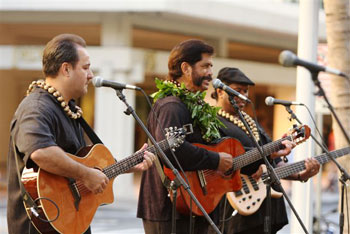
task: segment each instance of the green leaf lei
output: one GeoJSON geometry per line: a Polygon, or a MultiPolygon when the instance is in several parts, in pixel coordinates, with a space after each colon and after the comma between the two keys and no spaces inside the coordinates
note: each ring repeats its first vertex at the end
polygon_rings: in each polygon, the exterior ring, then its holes
{"type": "Polygon", "coordinates": [[[206,92],[202,92],[198,91],[195,93],[191,92],[187,89],[183,83],[179,87],[171,81],[163,81],[156,78],[155,80],[156,86],[159,90],[151,95],[155,103],[159,99],[169,96],[175,96],[179,98],[184,103],[191,113],[191,118],[192,116],[194,126],[199,126],[202,133],[202,137],[205,141],[210,142],[221,137],[219,131],[219,127],[225,127],[225,125],[217,118],[217,114],[220,108],[211,106],[203,100],[205,99],[206,92]]]}

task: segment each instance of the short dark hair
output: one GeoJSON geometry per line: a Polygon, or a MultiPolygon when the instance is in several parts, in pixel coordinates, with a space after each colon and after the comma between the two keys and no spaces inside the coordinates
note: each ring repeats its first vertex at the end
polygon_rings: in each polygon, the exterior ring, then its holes
{"type": "Polygon", "coordinates": [[[181,63],[186,62],[192,66],[196,63],[202,59],[202,54],[207,54],[212,55],[214,52],[214,48],[211,46],[200,40],[195,39],[191,39],[182,42],[174,47],[170,53],[168,64],[168,79],[176,80],[183,75],[181,68],[181,63]]]}
{"type": "Polygon", "coordinates": [[[79,59],[77,51],[77,45],[84,47],[86,47],[86,43],[84,39],[78,35],[70,34],[61,34],[56,36],[51,40],[47,44],[44,50],[42,62],[43,66],[43,72],[45,76],[56,77],[58,73],[60,66],[65,62],[71,63],[74,68],[79,59]]]}

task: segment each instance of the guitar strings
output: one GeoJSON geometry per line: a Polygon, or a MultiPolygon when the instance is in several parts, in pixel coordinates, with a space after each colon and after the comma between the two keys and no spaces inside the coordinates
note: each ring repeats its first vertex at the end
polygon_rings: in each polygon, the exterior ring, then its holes
{"type": "MultiPolygon", "coordinates": [[[[118,175],[134,166],[143,161],[143,156],[145,151],[149,151],[153,153],[157,152],[156,151],[155,147],[153,145],[145,149],[140,151],[134,154],[133,155],[123,159],[114,164],[108,166],[102,170],[106,175],[109,179],[116,177],[118,175]]],[[[78,182],[74,182],[80,194],[83,195],[87,194],[91,192],[84,184],[79,181],[78,182]]],[[[167,148],[168,148],[168,142],[169,138],[158,143],[159,144],[161,149],[163,150],[167,148]]],[[[170,139],[172,138],[171,136],[170,139]]]]}
{"type": "MultiPolygon", "coordinates": [[[[257,149],[255,147],[254,149],[245,153],[244,154],[234,158],[233,168],[229,170],[231,174],[238,169],[244,167],[247,163],[248,162],[253,162],[258,160],[261,158],[259,153],[257,149]]],[[[264,152],[265,150],[268,155],[275,151],[279,149],[284,146],[280,143],[285,140],[292,140],[293,136],[288,136],[286,137],[270,143],[263,146],[263,150],[264,152]]],[[[207,178],[204,178],[208,181],[212,181],[218,178],[219,177],[223,177],[215,170],[203,170],[203,175],[207,178]]]]}

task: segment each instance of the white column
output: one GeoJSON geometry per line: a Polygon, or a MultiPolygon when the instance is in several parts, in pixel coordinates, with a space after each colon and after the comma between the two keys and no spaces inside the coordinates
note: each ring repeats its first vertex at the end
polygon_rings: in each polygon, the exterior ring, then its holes
{"type": "MultiPolygon", "coordinates": [[[[124,114],[126,107],[124,103],[116,96],[116,92],[110,88],[97,88],[95,95],[95,129],[100,138],[118,160],[131,155],[134,153],[134,120],[132,116],[128,116],[124,114]]],[[[103,15],[102,27],[101,34],[102,48],[95,50],[98,60],[98,65],[99,75],[106,79],[122,83],[131,83],[129,79],[129,75],[132,68],[132,58],[129,47],[130,41],[130,25],[127,16],[114,14],[103,15]]],[[[134,200],[138,197],[134,194],[133,173],[120,175],[116,178],[114,184],[114,193],[116,199],[128,199],[134,200]]],[[[123,92],[130,106],[135,107],[135,96],[134,91],[124,90],[123,92]]]]}
{"type": "MultiPolygon", "coordinates": [[[[299,22],[298,53],[299,57],[306,60],[316,62],[316,56],[318,40],[318,22],[319,0],[306,0],[300,1],[299,22]]],[[[307,183],[293,182],[292,189],[292,202],[309,233],[312,233],[312,208],[313,202],[312,183],[310,178],[307,183]]],[[[311,79],[311,75],[309,71],[301,67],[297,67],[297,75],[296,98],[298,102],[302,102],[309,107],[314,116],[315,110],[314,85],[311,79]]],[[[295,151],[295,160],[297,161],[306,159],[308,157],[314,156],[314,144],[312,140],[308,140],[307,142],[298,146],[295,151]]],[[[314,128],[309,115],[304,107],[297,106],[296,114],[303,123],[313,128],[314,128]]],[[[291,233],[303,233],[303,229],[293,214],[292,213],[291,226],[291,233]]]]}
{"type": "Polygon", "coordinates": [[[118,14],[114,13],[107,13],[102,16],[102,24],[101,33],[102,35],[101,40],[101,44],[104,46],[119,46],[126,47],[131,46],[131,33],[132,29],[131,28],[131,24],[128,15],[124,13],[120,13],[118,14]]]}

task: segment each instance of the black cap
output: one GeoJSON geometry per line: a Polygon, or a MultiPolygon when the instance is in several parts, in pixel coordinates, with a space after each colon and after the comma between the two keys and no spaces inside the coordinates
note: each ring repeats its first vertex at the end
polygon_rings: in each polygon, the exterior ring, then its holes
{"type": "Polygon", "coordinates": [[[224,67],[219,71],[218,76],[217,78],[221,80],[223,82],[227,84],[236,83],[255,86],[254,85],[256,84],[250,80],[244,73],[237,68],[231,67],[224,67]]]}

